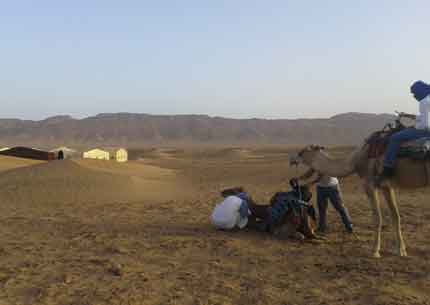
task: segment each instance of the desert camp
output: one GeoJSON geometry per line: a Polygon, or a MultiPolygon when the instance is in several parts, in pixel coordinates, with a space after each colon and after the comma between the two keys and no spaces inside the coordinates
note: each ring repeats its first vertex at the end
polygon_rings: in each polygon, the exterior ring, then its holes
{"type": "Polygon", "coordinates": [[[85,159],[89,159],[106,160],[110,160],[110,153],[107,151],[100,149],[96,148],[85,152],[83,154],[83,158],[85,159]]]}
{"type": "Polygon", "coordinates": [[[119,148],[119,149],[115,151],[115,160],[118,162],[127,162],[128,160],[128,154],[127,150],[123,148],[119,148]]]}
{"type": "Polygon", "coordinates": [[[127,162],[128,160],[128,151],[124,148],[114,148],[102,149],[96,148],[90,150],[83,153],[82,156],[85,159],[109,160],[112,160],[118,162],[127,162]]]}

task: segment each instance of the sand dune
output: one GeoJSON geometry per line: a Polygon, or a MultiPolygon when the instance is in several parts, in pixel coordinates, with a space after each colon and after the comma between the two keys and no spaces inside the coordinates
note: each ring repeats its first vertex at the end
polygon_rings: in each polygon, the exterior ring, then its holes
{"type": "Polygon", "coordinates": [[[232,160],[244,159],[254,157],[254,152],[249,149],[233,147],[226,147],[228,148],[205,149],[197,151],[192,154],[194,158],[211,159],[224,159],[226,158],[232,160]]]}
{"type": "MultiPolygon", "coordinates": [[[[17,168],[0,173],[0,200],[7,203],[20,203],[43,204],[51,203],[72,204],[79,204],[95,202],[99,203],[114,202],[121,202],[141,200],[167,200],[179,190],[174,185],[174,172],[141,164],[120,164],[113,162],[86,160],[77,162],[66,160],[64,161],[55,161],[17,168]]],[[[17,162],[12,162],[11,167],[17,162]]]]}
{"type": "Polygon", "coordinates": [[[16,168],[29,166],[42,163],[43,161],[32,160],[28,159],[19,158],[4,156],[0,156],[0,172],[3,171],[12,169],[16,168]]]}
{"type": "Polygon", "coordinates": [[[155,151],[159,156],[170,158],[183,154],[184,151],[182,149],[166,148],[155,148],[154,152],[155,151]]]}
{"type": "Polygon", "coordinates": [[[169,179],[174,179],[176,174],[174,170],[167,169],[154,166],[146,164],[140,161],[131,161],[126,163],[110,162],[103,161],[99,160],[84,159],[76,161],[76,163],[85,168],[103,172],[107,173],[123,175],[130,176],[135,176],[146,179],[162,180],[169,179]]]}

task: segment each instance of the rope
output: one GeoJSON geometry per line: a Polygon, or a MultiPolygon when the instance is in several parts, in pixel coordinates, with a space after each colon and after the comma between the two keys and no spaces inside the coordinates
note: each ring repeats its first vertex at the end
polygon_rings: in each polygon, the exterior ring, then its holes
{"type": "MultiPolygon", "coordinates": [[[[299,200],[302,200],[302,195],[301,190],[298,182],[297,185],[297,190],[299,194],[299,200]]],[[[298,164],[295,164],[295,168],[296,174],[295,172],[295,177],[298,177],[298,164]]]]}

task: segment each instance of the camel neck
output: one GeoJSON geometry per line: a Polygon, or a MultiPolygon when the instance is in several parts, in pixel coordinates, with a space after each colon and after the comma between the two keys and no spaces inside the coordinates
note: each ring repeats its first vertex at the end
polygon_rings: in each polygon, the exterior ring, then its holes
{"type": "Polygon", "coordinates": [[[337,177],[343,177],[351,175],[355,172],[355,167],[356,151],[349,156],[343,159],[339,158],[334,159],[322,152],[318,153],[312,163],[312,168],[321,173],[328,176],[337,177]]]}

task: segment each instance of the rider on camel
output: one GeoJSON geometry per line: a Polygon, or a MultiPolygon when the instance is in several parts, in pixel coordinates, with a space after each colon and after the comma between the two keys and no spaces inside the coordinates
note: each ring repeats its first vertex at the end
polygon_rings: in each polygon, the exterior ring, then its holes
{"type": "Polygon", "coordinates": [[[401,114],[405,117],[411,118],[416,120],[415,128],[407,128],[395,133],[390,137],[384,161],[384,166],[382,174],[377,179],[376,183],[380,184],[383,180],[394,176],[394,172],[397,154],[402,143],[426,137],[430,137],[430,123],[429,119],[430,103],[430,85],[422,81],[416,81],[411,86],[410,90],[414,97],[419,103],[419,115],[401,114]]]}

